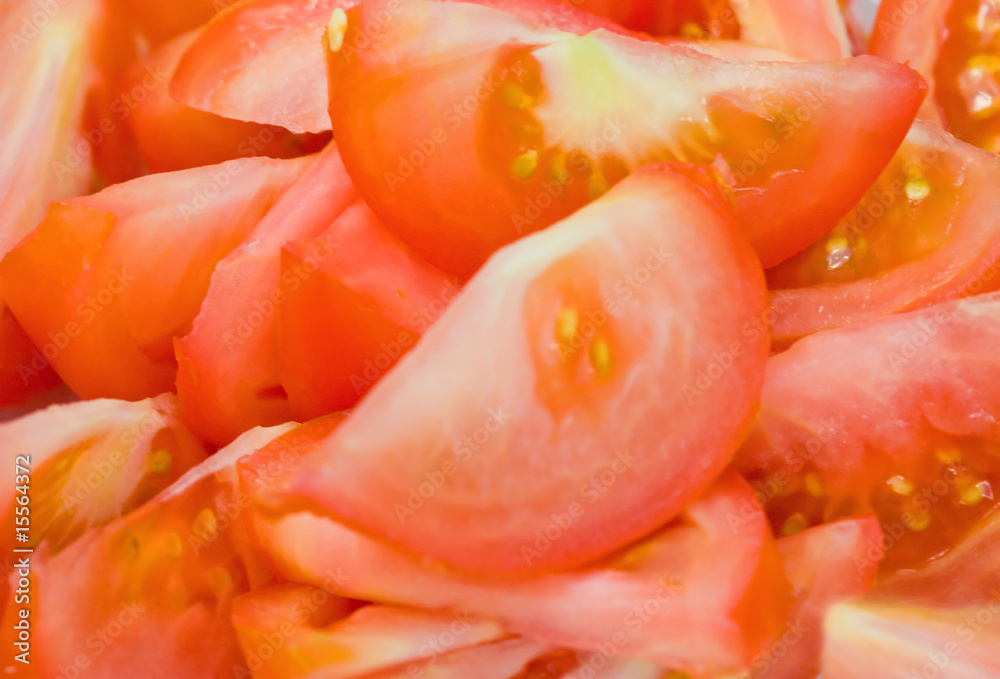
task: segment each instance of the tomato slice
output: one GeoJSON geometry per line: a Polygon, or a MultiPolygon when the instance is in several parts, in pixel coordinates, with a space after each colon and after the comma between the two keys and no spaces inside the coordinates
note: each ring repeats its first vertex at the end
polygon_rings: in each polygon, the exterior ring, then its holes
{"type": "Polygon", "coordinates": [[[886,0],[880,7],[870,45],[872,53],[901,62],[908,62],[923,75],[931,86],[931,94],[921,111],[921,116],[943,122],[956,137],[990,151],[1000,152],[1000,26],[1000,7],[989,0],[930,0],[913,4],[904,0],[886,0]]]}
{"type": "MultiPolygon", "coordinates": [[[[911,603],[939,607],[955,607],[979,605],[996,596],[1000,585],[1000,573],[995,566],[1000,555],[1000,511],[994,510],[974,525],[966,537],[920,569],[908,569],[899,572],[881,582],[873,596],[879,600],[911,603]]],[[[898,540],[898,533],[886,535],[888,540],[898,540]]]]}
{"type": "Polygon", "coordinates": [[[273,585],[239,596],[233,604],[233,622],[250,669],[256,679],[298,679],[320,673],[327,679],[359,677],[395,668],[397,673],[406,671],[410,666],[418,668],[432,653],[435,658],[466,648],[501,640],[509,635],[499,624],[474,618],[468,615],[429,612],[392,606],[370,605],[351,612],[358,604],[335,596],[338,585],[336,569],[331,569],[327,587],[317,588],[289,583],[273,585]],[[279,637],[284,641],[278,648],[270,641],[279,637]]]}
{"type": "MultiPolygon", "coordinates": [[[[103,527],[90,530],[57,554],[44,545],[31,556],[32,590],[30,604],[32,667],[40,677],[80,674],[100,677],[149,676],[151,667],[170,676],[200,678],[231,676],[235,667],[245,667],[230,619],[231,599],[253,585],[254,571],[264,567],[247,562],[254,555],[239,549],[241,498],[236,492],[235,460],[260,448],[292,427],[251,430],[230,446],[194,468],[150,502],[103,527]]],[[[23,604],[9,598],[3,621],[4,634],[10,635],[23,604]]]]}
{"type": "Polygon", "coordinates": [[[218,263],[190,333],[177,341],[174,348],[178,363],[177,390],[185,420],[203,439],[222,446],[250,427],[275,425],[293,419],[281,379],[278,310],[288,302],[280,289],[280,249],[287,241],[315,237],[324,231],[357,197],[335,145],[329,145],[306,172],[283,194],[237,248],[218,263]]]}
{"type": "Polygon", "coordinates": [[[894,542],[882,565],[884,574],[919,566],[960,540],[983,515],[996,505],[994,489],[1000,482],[1000,413],[997,387],[1000,370],[993,347],[1000,336],[1000,294],[993,293],[923,310],[819,333],[801,340],[785,353],[770,358],[757,425],[734,462],[767,498],[768,510],[778,531],[787,532],[835,518],[874,511],[894,542]]]}
{"type": "Polygon", "coordinates": [[[997,194],[990,189],[1000,180],[1000,158],[954,139],[932,122],[917,121],[893,160],[855,208],[826,235],[803,252],[768,272],[768,281],[772,291],[772,341],[780,347],[813,332],[997,289],[1000,285],[1000,221],[995,217],[1000,209],[997,194]]]}
{"type": "Polygon", "coordinates": [[[837,0],[747,0],[732,3],[740,26],[740,36],[741,40],[780,51],[804,60],[826,60],[851,57],[852,50],[844,18],[837,0]]]}
{"type": "Polygon", "coordinates": [[[67,4],[29,0],[9,0],[0,10],[0,31],[6,43],[0,62],[4,83],[0,97],[3,129],[7,130],[0,152],[0,258],[12,248],[42,220],[48,202],[86,193],[92,180],[92,148],[83,128],[89,95],[101,82],[103,74],[99,50],[104,40],[117,40],[106,34],[107,14],[99,0],[84,0],[67,4]]]}
{"type": "Polygon", "coordinates": [[[960,677],[964,679],[992,679],[1000,672],[1000,601],[994,598],[989,604],[963,609],[941,609],[931,610],[907,606],[896,606],[873,603],[841,603],[832,608],[825,622],[825,649],[822,675],[824,679],[868,679],[872,677],[960,677]]]}
{"type": "MultiPolygon", "coordinates": [[[[748,670],[750,658],[781,634],[789,604],[788,589],[765,517],[748,485],[734,473],[727,472],[675,522],[654,535],[585,569],[507,581],[471,575],[411,556],[307,511],[274,518],[256,513],[256,536],[284,577],[319,586],[333,562],[341,568],[343,595],[377,601],[463,611],[501,621],[509,631],[561,647],[578,648],[624,657],[634,657],[699,676],[716,676],[748,670]]],[[[555,547],[575,511],[569,508],[566,518],[540,529],[526,547],[539,553],[555,547]]]]}
{"type": "Polygon", "coordinates": [[[818,676],[821,664],[823,618],[828,608],[838,601],[859,598],[868,592],[874,585],[882,552],[883,536],[878,520],[872,517],[853,519],[846,519],[814,527],[777,541],[785,572],[792,586],[795,599],[784,634],[753,659],[753,678],[758,679],[798,679],[818,676]]]}
{"type": "Polygon", "coordinates": [[[458,284],[420,260],[388,232],[362,200],[347,210],[315,241],[290,243],[282,251],[281,292],[286,300],[280,311],[281,376],[293,417],[303,421],[352,407],[419,339],[421,334],[440,316],[460,290],[458,284]]]}
{"type": "Polygon", "coordinates": [[[910,69],[867,57],[828,63],[723,63],[675,44],[662,45],[600,31],[583,36],[530,27],[513,16],[487,7],[455,3],[408,3],[395,13],[381,0],[350,9],[345,27],[334,26],[335,52],[330,52],[331,117],[344,160],[363,197],[384,222],[433,266],[466,278],[498,247],[561,219],[599,195],[644,162],[677,159],[720,165],[731,184],[747,230],[765,266],[774,265],[810,244],[857,202],[891,157],[906,133],[926,88],[910,69]],[[846,161],[855,169],[848,178],[841,170],[846,161]]]}
{"type": "MultiPolygon", "coordinates": [[[[320,132],[330,130],[329,103],[322,36],[334,9],[347,9],[357,4],[358,0],[251,0],[218,17],[204,29],[181,60],[170,83],[170,93],[179,102],[198,109],[231,118],[285,127],[295,132],[320,132]]],[[[574,5],[538,0],[477,0],[477,4],[483,4],[514,13],[530,21],[572,32],[584,33],[600,28],[621,32],[628,32],[614,23],[578,9],[574,5]]]]}
{"type": "Polygon", "coordinates": [[[754,415],[767,351],[767,333],[742,333],[745,320],[762,312],[762,277],[756,258],[737,232],[731,210],[703,167],[666,164],[643,171],[588,209],[497,254],[415,346],[360,402],[351,419],[307,461],[288,497],[350,521],[409,548],[467,569],[494,571],[537,571],[577,564],[636,539],[670,519],[725,467],[754,415]],[[564,538],[536,558],[526,559],[521,548],[533,540],[537,529],[607,485],[603,501],[567,527],[564,538]],[[424,416],[418,404],[433,405],[434,416],[424,416]],[[618,482],[588,486],[606,476],[618,482]]]}
{"type": "Polygon", "coordinates": [[[119,95],[128,114],[126,120],[146,164],[151,172],[164,172],[214,164],[240,157],[265,156],[276,158],[291,158],[320,150],[329,140],[329,135],[295,135],[284,128],[234,120],[197,110],[176,102],[170,95],[168,84],[178,62],[197,36],[198,32],[190,32],[175,38],[133,65],[128,73],[119,95]]]}
{"type": "Polygon", "coordinates": [[[108,397],[135,400],[172,390],[176,371],[172,348],[173,338],[187,333],[205,295],[213,268],[247,235],[287,187],[311,164],[313,157],[293,160],[239,159],[221,165],[145,177],[110,187],[99,193],[52,205],[43,223],[0,263],[6,301],[30,338],[50,360],[57,373],[81,398],[108,397]]]}
{"type": "Polygon", "coordinates": [[[0,511],[4,548],[35,547],[44,540],[52,552],[63,549],[87,529],[104,524],[139,507],[207,457],[204,447],[179,419],[176,398],[169,394],[133,403],[109,400],[96,400],[54,406],[0,425],[0,447],[9,466],[21,465],[17,487],[31,487],[30,530],[16,529],[19,503],[14,483],[0,490],[0,511]],[[14,543],[15,535],[23,531],[29,538],[24,544],[14,543]]]}

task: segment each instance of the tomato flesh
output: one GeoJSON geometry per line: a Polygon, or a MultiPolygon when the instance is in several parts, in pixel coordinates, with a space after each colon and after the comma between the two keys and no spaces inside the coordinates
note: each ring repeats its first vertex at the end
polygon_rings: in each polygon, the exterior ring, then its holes
{"type": "Polygon", "coordinates": [[[190,332],[175,342],[174,351],[178,362],[177,391],[185,420],[205,440],[223,446],[251,427],[277,425],[293,419],[284,387],[280,362],[279,315],[288,301],[280,289],[280,252],[287,241],[318,236],[358,197],[335,147],[332,143],[283,195],[238,246],[217,264],[190,332]]]}
{"type": "Polygon", "coordinates": [[[918,311],[819,333],[801,340],[784,353],[770,358],[757,425],[734,462],[764,495],[776,531],[786,533],[841,517],[874,512],[895,542],[882,564],[883,573],[917,567],[962,539],[971,527],[997,504],[994,490],[1000,482],[1000,433],[996,391],[998,366],[992,349],[1000,332],[1000,295],[994,293],[918,311]]]}
{"type": "Polygon", "coordinates": [[[294,418],[306,420],[352,407],[417,341],[460,291],[457,283],[421,261],[387,231],[362,201],[346,210],[329,229],[312,242],[298,242],[286,244],[282,254],[282,293],[288,301],[280,309],[281,380],[294,418]]]}
{"type": "Polygon", "coordinates": [[[305,463],[287,500],[303,501],[417,551],[466,568],[490,571],[536,571],[577,564],[631,541],[671,518],[729,462],[753,415],[768,344],[766,333],[742,331],[744,320],[762,312],[763,280],[755,256],[739,235],[730,209],[703,167],[665,165],[636,174],[601,200],[557,226],[511,245],[480,272],[409,353],[360,402],[352,418],[305,463]],[[588,482],[612,467],[624,472],[599,505],[574,522],[563,539],[539,556],[526,559],[523,550],[540,526],[587,496],[588,482]],[[413,409],[432,398],[436,417],[421,417],[413,409]],[[704,374],[719,360],[730,366],[713,381],[704,374]],[[432,482],[433,498],[418,489],[432,482]],[[441,532],[440,525],[454,526],[455,534],[441,532]]]}
{"type": "Polygon", "coordinates": [[[659,532],[584,569],[514,580],[496,580],[457,571],[390,547],[309,512],[291,513],[277,518],[256,514],[256,536],[280,573],[293,580],[319,586],[334,561],[342,568],[342,594],[374,601],[467,612],[503,623],[506,629],[555,646],[603,652],[611,642],[622,657],[633,657],[700,676],[719,676],[749,670],[751,657],[772,642],[781,632],[789,607],[788,589],[766,520],[748,485],[733,472],[723,474],[703,496],[688,507],[679,519],[659,532]]]}
{"type": "Polygon", "coordinates": [[[140,399],[173,390],[176,371],[172,340],[187,333],[205,295],[213,269],[249,233],[278,197],[314,161],[312,157],[292,160],[244,159],[229,161],[223,165],[152,175],[110,187],[99,193],[52,205],[43,223],[0,263],[6,301],[34,344],[53,354],[51,363],[62,379],[80,396],[140,399]]]}
{"type": "Polygon", "coordinates": [[[379,22],[382,2],[350,9],[339,50],[330,54],[331,118],[347,167],[364,198],[383,221],[432,265],[467,278],[496,248],[559,220],[598,196],[645,162],[675,159],[720,165],[746,218],[745,226],[765,266],[774,265],[808,245],[829,228],[860,198],[901,141],[925,92],[924,84],[911,70],[867,57],[833,63],[766,63],[720,62],[675,44],[662,45],[601,31],[581,36],[528,27],[513,16],[485,7],[447,3],[410,3],[383,26],[379,22]],[[463,30],[435,37],[435,26],[458,25],[463,30]],[[856,170],[848,180],[839,169],[848,156],[856,170]],[[358,35],[374,35],[378,23],[378,39],[355,44],[358,35]]]}
{"type": "Polygon", "coordinates": [[[1000,158],[959,141],[932,123],[918,120],[892,161],[862,199],[829,233],[798,255],[767,272],[773,311],[772,341],[782,347],[803,336],[818,331],[994,290],[1000,287],[1000,221],[996,217],[1000,204],[991,188],[1000,178],[1000,158]]]}

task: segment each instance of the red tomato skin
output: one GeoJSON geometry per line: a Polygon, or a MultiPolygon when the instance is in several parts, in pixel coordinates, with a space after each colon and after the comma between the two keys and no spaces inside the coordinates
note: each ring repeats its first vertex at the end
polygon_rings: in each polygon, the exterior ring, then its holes
{"type": "Polygon", "coordinates": [[[345,211],[315,242],[290,242],[282,251],[282,293],[287,300],[280,310],[281,375],[293,417],[303,421],[352,407],[418,341],[422,333],[459,293],[458,283],[423,262],[386,230],[362,200],[345,211]]]}
{"type": "Polygon", "coordinates": [[[336,146],[331,144],[320,154],[313,165],[284,194],[237,248],[218,264],[190,333],[175,341],[175,353],[178,363],[177,388],[184,419],[204,440],[223,446],[251,427],[274,425],[294,419],[283,386],[280,363],[279,316],[287,301],[280,289],[280,251],[285,242],[319,236],[358,196],[344,168],[336,146]]]}
{"type": "Polygon", "coordinates": [[[314,158],[278,160],[252,158],[229,161],[223,165],[143,177],[70,202],[54,204],[42,224],[0,263],[7,303],[36,346],[54,355],[50,362],[63,380],[83,398],[109,397],[136,400],[173,390],[176,370],[172,349],[173,338],[187,334],[203,300],[214,266],[248,234],[286,188],[307,168],[314,158]]]}
{"type": "Polygon", "coordinates": [[[123,97],[141,93],[126,121],[147,168],[152,172],[166,172],[214,164],[241,157],[265,156],[275,158],[290,158],[318,151],[328,140],[328,135],[295,135],[283,128],[229,119],[185,106],[177,102],[170,96],[168,84],[178,62],[198,36],[198,32],[190,32],[174,38],[132,66],[127,73],[122,89],[123,97]]]}

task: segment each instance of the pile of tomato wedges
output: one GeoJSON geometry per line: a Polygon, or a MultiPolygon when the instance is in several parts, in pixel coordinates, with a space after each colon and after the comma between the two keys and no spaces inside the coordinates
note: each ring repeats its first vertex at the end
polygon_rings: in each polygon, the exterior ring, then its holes
{"type": "Polygon", "coordinates": [[[852,0],[7,0],[0,8],[0,569],[0,667],[5,676],[53,678],[461,679],[995,679],[1000,676],[1000,289],[1000,3],[995,0],[885,0],[875,16],[852,0]]]}

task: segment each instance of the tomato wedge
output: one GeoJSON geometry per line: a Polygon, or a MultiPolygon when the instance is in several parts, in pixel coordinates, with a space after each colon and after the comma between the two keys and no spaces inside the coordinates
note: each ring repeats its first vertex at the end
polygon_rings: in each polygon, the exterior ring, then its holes
{"type": "Polygon", "coordinates": [[[769,360],[760,413],[756,426],[734,463],[767,499],[768,511],[778,531],[785,532],[836,518],[874,511],[894,542],[882,565],[883,573],[918,567],[964,537],[973,525],[996,505],[994,489],[1000,484],[1000,397],[1000,367],[994,349],[1000,335],[1000,294],[995,293],[811,335],[769,360]]]}
{"type": "Polygon", "coordinates": [[[213,268],[249,233],[277,199],[313,161],[312,157],[292,160],[238,159],[221,165],[144,177],[108,188],[99,193],[52,205],[40,226],[0,263],[5,299],[30,338],[50,360],[57,373],[81,398],[108,397],[135,400],[172,390],[176,371],[173,355],[173,337],[186,335],[205,295],[213,268]]]}
{"type": "Polygon", "coordinates": [[[329,139],[329,135],[295,135],[281,127],[269,126],[229,119],[194,109],[176,102],[170,95],[168,84],[179,60],[197,37],[198,32],[190,32],[173,39],[139,61],[129,69],[120,96],[132,107],[126,120],[148,169],[153,172],[165,172],[215,164],[241,157],[265,156],[275,158],[292,158],[320,150],[329,139]]]}
{"type": "Polygon", "coordinates": [[[22,466],[17,486],[31,486],[30,530],[16,530],[16,516],[24,516],[17,508],[15,488],[12,484],[0,491],[0,523],[4,531],[0,544],[7,548],[36,546],[44,540],[52,552],[64,548],[89,528],[102,525],[140,506],[207,457],[204,447],[179,419],[176,399],[170,393],[134,403],[103,399],[53,406],[0,425],[0,445],[5,461],[12,468],[17,464],[22,466]],[[22,544],[14,543],[14,536],[24,531],[29,539],[22,544]]]}
{"type": "MultiPolygon", "coordinates": [[[[256,513],[256,536],[284,577],[319,587],[334,562],[340,569],[343,595],[370,600],[465,612],[502,622],[509,631],[561,647],[591,650],[607,657],[634,657],[699,676],[723,676],[749,670],[751,658],[780,634],[789,608],[788,589],[765,517],[749,486],[737,475],[728,471],[697,501],[690,505],[677,521],[647,539],[584,569],[508,581],[469,575],[411,555],[365,537],[330,520],[308,512],[292,513],[276,518],[256,513]]],[[[543,550],[559,541],[555,523],[533,541],[532,549],[543,550]]]]}
{"type": "Polygon", "coordinates": [[[537,571],[577,564],[625,544],[662,525],[702,491],[729,461],[753,417],[767,351],[767,333],[740,331],[763,303],[762,275],[755,257],[738,232],[729,207],[703,167],[663,164],[637,174],[601,200],[558,225],[514,244],[491,260],[419,342],[361,401],[348,422],[307,460],[287,498],[343,518],[409,548],[464,568],[489,571],[537,571]],[[604,499],[570,523],[560,541],[538,556],[526,560],[523,550],[540,528],[593,494],[604,499]]]}
{"type": "Polygon", "coordinates": [[[891,157],[909,127],[926,87],[908,68],[867,57],[828,63],[750,63],[718,61],[678,45],[646,42],[600,30],[584,36],[531,27],[514,16],[483,6],[455,3],[413,2],[392,11],[391,0],[377,0],[349,10],[346,23],[333,26],[329,59],[332,124],[347,167],[361,194],[384,223],[433,266],[466,278],[498,247],[561,219],[598,196],[644,162],[683,159],[719,166],[730,182],[750,237],[765,266],[774,265],[810,244],[854,205],[891,157]],[[849,161],[854,171],[847,177],[840,169],[849,161]]]}
{"type": "Polygon", "coordinates": [[[144,37],[153,45],[160,45],[184,33],[197,28],[209,21],[213,16],[231,11],[238,4],[238,0],[109,0],[109,4],[118,11],[124,13],[141,31],[144,37]]]}
{"type": "MultiPolygon", "coordinates": [[[[221,15],[204,29],[184,55],[171,81],[170,93],[179,102],[198,109],[231,118],[285,127],[295,132],[322,132],[330,129],[329,102],[322,37],[334,8],[347,9],[357,4],[359,0],[250,0],[221,15]]],[[[540,0],[477,0],[483,4],[514,13],[529,21],[576,33],[584,33],[600,28],[626,33],[624,28],[569,4],[540,0]]]]}
{"type": "Polygon", "coordinates": [[[458,284],[420,260],[388,232],[362,201],[349,208],[315,241],[290,243],[282,249],[281,293],[286,301],[280,310],[281,376],[293,417],[303,421],[350,408],[419,340],[421,334],[439,317],[459,292],[458,284]]]}
{"type": "Polygon", "coordinates": [[[823,238],[795,257],[768,271],[768,283],[772,291],[772,342],[780,347],[812,332],[927,306],[969,295],[996,290],[1000,285],[1000,197],[992,189],[1000,179],[1000,157],[956,140],[933,123],[918,120],[893,160],[852,211],[823,238]]]}
{"type": "Polygon", "coordinates": [[[459,650],[501,640],[509,636],[499,624],[465,615],[423,611],[392,606],[370,605],[351,613],[359,604],[337,597],[338,578],[335,567],[328,579],[328,587],[318,588],[288,583],[273,585],[239,596],[234,603],[232,619],[254,679],[299,679],[319,673],[327,679],[360,677],[394,668],[398,674],[412,667],[418,668],[429,656],[436,659],[459,650]],[[273,639],[282,640],[277,649],[273,639]]]}
{"type": "Polygon", "coordinates": [[[874,586],[883,543],[883,535],[877,518],[846,519],[814,527],[777,541],[785,572],[793,588],[794,602],[785,633],[752,660],[754,679],[798,679],[817,676],[820,672],[823,637],[823,621],[828,608],[838,601],[859,598],[867,593],[874,586]]]}
{"type": "Polygon", "coordinates": [[[315,237],[324,231],[358,197],[334,145],[329,145],[303,175],[287,190],[240,244],[217,265],[190,332],[175,343],[174,350],[178,362],[177,389],[185,420],[203,439],[222,446],[253,426],[271,426],[293,419],[281,377],[278,310],[288,302],[280,290],[280,252],[287,241],[315,237]]]}
{"type": "Polygon", "coordinates": [[[931,93],[920,112],[923,117],[942,122],[956,137],[992,152],[1000,152],[1000,6],[988,0],[926,0],[922,2],[903,0],[885,0],[880,6],[870,45],[871,53],[901,62],[908,62],[924,76],[931,87],[931,93]]]}
{"type": "Polygon", "coordinates": [[[31,556],[31,601],[16,604],[9,598],[2,623],[5,644],[25,603],[30,603],[32,669],[40,676],[149,676],[151,667],[169,676],[207,679],[231,675],[235,667],[245,667],[230,617],[232,597],[247,590],[262,567],[248,550],[239,550],[241,499],[236,493],[235,460],[262,447],[292,427],[250,430],[230,446],[194,468],[150,502],[103,527],[90,530],[57,554],[44,545],[31,556]]]}
{"type": "Polygon", "coordinates": [[[91,183],[93,166],[91,142],[84,129],[88,100],[105,77],[101,49],[107,42],[120,43],[119,36],[108,34],[109,18],[100,0],[82,0],[70,3],[8,0],[0,10],[0,32],[4,37],[5,46],[0,57],[0,70],[5,84],[0,90],[0,123],[6,132],[0,152],[0,258],[32,230],[42,218],[49,202],[86,193],[91,183]]]}

